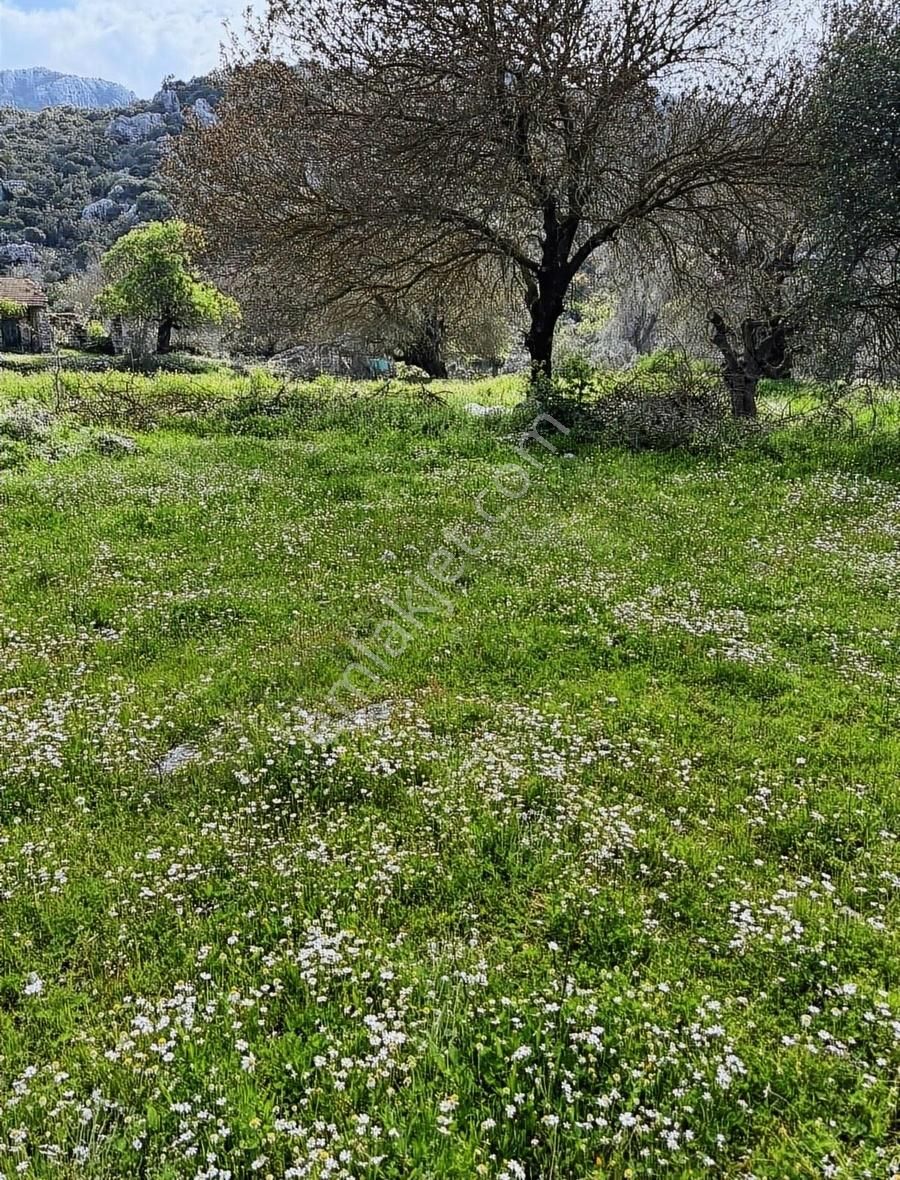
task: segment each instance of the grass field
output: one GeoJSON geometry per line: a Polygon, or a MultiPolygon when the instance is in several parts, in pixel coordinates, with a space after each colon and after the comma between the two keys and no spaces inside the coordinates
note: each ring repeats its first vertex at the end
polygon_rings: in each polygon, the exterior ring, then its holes
{"type": "MultiPolygon", "coordinates": [[[[578,1180],[631,1177],[889,1177],[899,1168],[900,664],[900,444],[892,428],[830,437],[799,427],[709,456],[534,447],[524,469],[507,417],[472,418],[464,401],[516,401],[511,385],[456,388],[447,407],[398,396],[336,402],[313,391],[298,409],[217,401],[214,387],[187,413],[139,434],[137,454],[97,455],[71,420],[29,452],[11,450],[0,484],[0,1175],[55,1177],[578,1180]],[[435,581],[435,553],[452,550],[454,577],[435,581]],[[332,692],[352,663],[359,697],[332,692]]],[[[53,400],[48,376],[4,376],[0,397],[53,400]]]]}

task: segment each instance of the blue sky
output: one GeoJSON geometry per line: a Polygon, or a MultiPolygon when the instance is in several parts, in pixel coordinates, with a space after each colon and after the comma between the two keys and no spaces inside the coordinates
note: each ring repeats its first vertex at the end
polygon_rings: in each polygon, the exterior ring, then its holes
{"type": "Polygon", "coordinates": [[[216,66],[226,17],[239,29],[247,0],[0,0],[0,69],[39,65],[69,73],[100,77],[125,84],[143,97],[149,97],[168,72],[185,78],[216,66]]]}

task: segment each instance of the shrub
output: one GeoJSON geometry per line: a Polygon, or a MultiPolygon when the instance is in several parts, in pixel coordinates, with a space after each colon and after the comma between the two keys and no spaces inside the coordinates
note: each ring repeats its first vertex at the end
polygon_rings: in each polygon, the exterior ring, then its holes
{"type": "Polygon", "coordinates": [[[658,375],[667,376],[684,364],[686,359],[684,354],[674,349],[659,349],[650,353],[637,356],[631,368],[631,373],[640,376],[654,376],[658,375]]]}
{"type": "Polygon", "coordinates": [[[8,318],[13,319],[17,319],[22,317],[27,313],[24,305],[12,300],[0,298],[0,319],[8,318]]]}
{"type": "Polygon", "coordinates": [[[29,443],[42,442],[49,439],[53,425],[53,417],[48,410],[34,402],[20,401],[0,407],[0,434],[8,439],[29,443]]]}
{"type": "Polygon", "coordinates": [[[0,471],[18,467],[26,463],[30,456],[30,452],[27,443],[7,438],[0,435],[0,471]]]}
{"type": "Polygon", "coordinates": [[[656,350],[651,353],[638,356],[631,366],[630,371],[633,375],[641,377],[654,377],[669,380],[682,379],[686,371],[697,377],[715,376],[719,371],[715,362],[709,360],[690,358],[681,349],[670,348],[656,350]]]}
{"type": "Polygon", "coordinates": [[[621,387],[603,397],[594,408],[597,433],[606,442],[636,450],[650,450],[701,449],[724,442],[734,432],[728,404],[723,394],[715,390],[684,389],[660,392],[643,388],[639,381],[621,387]]]}
{"type": "Polygon", "coordinates": [[[673,351],[651,354],[625,373],[610,373],[594,368],[583,358],[574,355],[561,365],[551,379],[541,378],[532,385],[531,401],[569,427],[574,441],[602,443],[637,450],[705,449],[730,439],[734,431],[728,403],[718,379],[705,374],[704,367],[673,351]]]}

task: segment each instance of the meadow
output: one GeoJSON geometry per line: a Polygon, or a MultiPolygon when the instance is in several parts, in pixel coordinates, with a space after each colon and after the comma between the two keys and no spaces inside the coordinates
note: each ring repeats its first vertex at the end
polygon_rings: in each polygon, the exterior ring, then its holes
{"type": "Polygon", "coordinates": [[[284,387],[263,375],[132,378],[5,372],[0,388],[0,1175],[70,1178],[392,1180],[618,1180],[623,1177],[885,1178],[899,1170],[900,710],[900,443],[890,409],[862,424],[788,424],[718,448],[637,453],[561,439],[555,451],[532,446],[527,490],[497,509],[522,424],[510,413],[473,416],[466,402],[514,406],[522,392],[515,380],[433,386],[428,397],[394,388],[284,387]],[[447,530],[466,541],[461,569],[436,609],[419,612],[401,651],[385,656],[383,624],[428,581],[447,530]],[[340,716],[331,690],[364,649],[379,656],[340,716]]]}

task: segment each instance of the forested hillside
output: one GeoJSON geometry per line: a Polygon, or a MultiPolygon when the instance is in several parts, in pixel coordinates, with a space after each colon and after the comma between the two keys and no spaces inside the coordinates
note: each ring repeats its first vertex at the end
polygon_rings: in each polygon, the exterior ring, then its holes
{"type": "Polygon", "coordinates": [[[191,118],[210,121],[220,94],[209,79],[194,79],[188,83],[167,79],[153,100],[114,111],[87,110],[63,107],[34,111],[0,108],[0,273],[25,268],[50,286],[90,265],[110,243],[137,223],[166,217],[172,212],[161,188],[158,173],[162,153],[191,118]]]}

